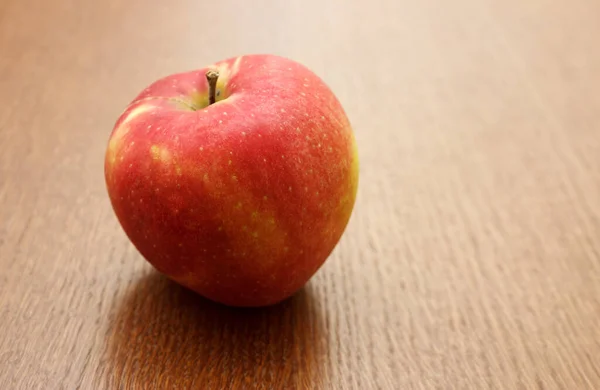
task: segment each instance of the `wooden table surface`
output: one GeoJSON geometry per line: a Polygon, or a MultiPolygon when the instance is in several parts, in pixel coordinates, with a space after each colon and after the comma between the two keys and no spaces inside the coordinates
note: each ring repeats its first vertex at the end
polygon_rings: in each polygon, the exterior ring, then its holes
{"type": "Polygon", "coordinates": [[[600,2],[592,0],[484,0],[264,1],[52,0],[1,0],[0,5],[0,389],[254,389],[518,389],[600,389],[600,52],[600,2]],[[258,52],[284,55],[306,64],[328,83],[341,100],[355,128],[361,162],[359,195],[351,222],[331,258],[298,295],[280,305],[259,310],[236,310],[210,303],[153,272],[122,233],[109,203],[103,179],[103,157],[110,130],[127,103],[153,80],[171,73],[197,68],[231,56],[258,52]]]}

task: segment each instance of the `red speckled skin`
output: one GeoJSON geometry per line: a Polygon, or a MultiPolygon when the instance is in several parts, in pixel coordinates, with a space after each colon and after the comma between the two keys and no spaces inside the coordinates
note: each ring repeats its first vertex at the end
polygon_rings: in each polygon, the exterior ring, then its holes
{"type": "Polygon", "coordinates": [[[234,306],[261,306],[273,304],[289,297],[305,284],[325,261],[337,244],[347,225],[354,205],[358,182],[358,162],[352,129],[342,107],[330,89],[310,70],[292,60],[270,55],[250,55],[226,60],[196,71],[172,75],[152,84],[134,99],[117,121],[110,138],[105,161],[106,184],[113,208],[126,234],[145,259],[158,270],[179,283],[212,300],[234,306]],[[208,106],[208,87],[205,74],[209,68],[220,71],[217,103],[208,106]]]}

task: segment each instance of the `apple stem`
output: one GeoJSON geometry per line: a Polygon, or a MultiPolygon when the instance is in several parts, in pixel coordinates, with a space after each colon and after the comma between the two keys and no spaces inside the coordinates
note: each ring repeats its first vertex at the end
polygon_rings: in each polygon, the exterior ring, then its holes
{"type": "Polygon", "coordinates": [[[214,70],[211,70],[207,71],[206,76],[209,86],[209,105],[213,104],[216,100],[216,90],[217,80],[219,76],[218,72],[214,70]]]}

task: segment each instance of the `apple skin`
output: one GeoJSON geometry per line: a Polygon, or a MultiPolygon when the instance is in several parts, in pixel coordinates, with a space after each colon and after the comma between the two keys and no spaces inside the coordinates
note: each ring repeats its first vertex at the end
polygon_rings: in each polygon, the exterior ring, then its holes
{"type": "Polygon", "coordinates": [[[111,133],[105,155],[105,181],[112,207],[126,235],[143,257],[157,270],[176,282],[211,300],[230,306],[252,307],[272,305],[288,298],[305,285],[331,254],[346,228],[356,201],[359,171],[357,149],[351,125],[338,99],[323,81],[306,67],[290,59],[273,55],[254,54],[227,59],[198,70],[170,75],[151,84],[132,101],[118,119],[111,133]],[[208,69],[219,71],[216,102],[209,105],[207,74],[208,69]]]}

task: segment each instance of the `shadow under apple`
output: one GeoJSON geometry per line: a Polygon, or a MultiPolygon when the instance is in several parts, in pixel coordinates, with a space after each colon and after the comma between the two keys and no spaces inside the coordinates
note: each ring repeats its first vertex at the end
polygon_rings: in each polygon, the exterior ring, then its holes
{"type": "Polygon", "coordinates": [[[318,388],[323,378],[323,365],[326,355],[326,345],[320,313],[308,285],[286,301],[270,307],[255,309],[230,308],[204,299],[154,271],[139,280],[120,304],[108,335],[109,352],[116,388],[197,388],[201,389],[300,388],[318,388]]]}

